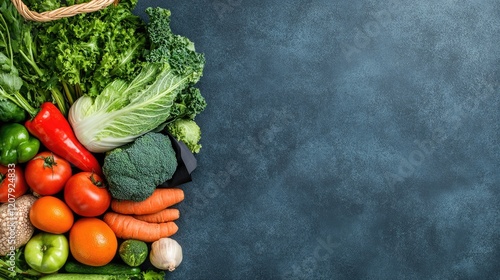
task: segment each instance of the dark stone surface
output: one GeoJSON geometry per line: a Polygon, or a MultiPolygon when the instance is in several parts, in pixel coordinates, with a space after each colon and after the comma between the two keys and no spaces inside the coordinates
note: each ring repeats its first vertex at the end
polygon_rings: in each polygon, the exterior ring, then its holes
{"type": "Polygon", "coordinates": [[[181,205],[180,231],[174,236],[184,248],[184,262],[168,279],[498,279],[500,273],[499,132],[500,2],[495,0],[465,1],[438,0],[348,1],[244,1],[240,0],[196,1],[139,1],[138,14],[147,6],[162,6],[171,9],[173,30],[190,38],[207,57],[206,72],[199,85],[210,106],[197,119],[203,131],[202,148],[192,182],[185,185],[186,199],[181,205]]]}

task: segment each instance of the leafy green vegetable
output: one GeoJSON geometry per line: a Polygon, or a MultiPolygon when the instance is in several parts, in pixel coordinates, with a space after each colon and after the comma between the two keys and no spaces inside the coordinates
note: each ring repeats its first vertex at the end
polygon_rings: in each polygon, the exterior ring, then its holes
{"type": "Polygon", "coordinates": [[[13,30],[17,30],[16,25],[9,25],[4,15],[8,15],[11,14],[12,7],[7,6],[5,1],[0,8],[1,13],[0,16],[0,29],[1,33],[0,42],[0,46],[4,49],[2,53],[0,50],[0,100],[6,100],[27,111],[32,116],[36,113],[36,109],[32,107],[26,98],[20,94],[20,90],[23,86],[23,81],[15,64],[20,62],[14,58],[14,51],[13,42],[17,42],[12,40],[10,26],[13,30]]]}
{"type": "Polygon", "coordinates": [[[171,71],[158,69],[157,65],[151,64],[143,69],[136,78],[129,83],[121,80],[116,80],[106,87],[102,93],[95,98],[84,96],[78,99],[71,108],[68,118],[79,141],[89,150],[93,152],[104,152],[131,142],[141,135],[154,129],[168,118],[170,109],[178,91],[182,89],[181,87],[189,77],[176,77],[171,71]]]}
{"type": "Polygon", "coordinates": [[[177,119],[182,118],[194,119],[196,115],[200,114],[206,107],[207,105],[205,98],[201,94],[200,90],[192,85],[190,85],[179,93],[173,103],[170,113],[169,120],[173,120],[177,119]]]}
{"type": "MultiPolygon", "coordinates": [[[[47,62],[45,68],[53,69],[51,78],[60,82],[65,90],[69,103],[72,104],[75,99],[84,94],[95,96],[99,94],[105,86],[117,78],[126,79],[133,77],[140,66],[139,62],[146,40],[144,22],[132,12],[138,0],[122,0],[116,5],[111,5],[102,10],[90,13],[86,13],[45,23],[34,23],[37,27],[37,38],[43,47],[39,55],[40,60],[47,62]]],[[[42,11],[48,9],[52,10],[63,5],[60,0],[47,0],[40,2],[36,0],[28,0],[26,4],[35,10],[42,11]]],[[[70,1],[69,5],[76,3],[87,1],[70,1]]]]}
{"type": "Polygon", "coordinates": [[[102,168],[104,174],[107,180],[109,190],[113,198],[137,201],[141,201],[152,195],[157,186],[172,178],[177,166],[176,154],[169,137],[163,134],[155,132],[150,132],[141,136],[131,143],[118,148],[113,149],[106,154],[102,168]]]}
{"type": "Polygon", "coordinates": [[[11,101],[7,99],[1,99],[0,97],[0,121],[3,122],[20,122],[25,120],[26,119],[26,115],[24,110],[11,101]]]}
{"type": "Polygon", "coordinates": [[[183,75],[194,72],[201,71],[205,61],[203,55],[195,51],[194,43],[187,38],[173,33],[170,27],[170,20],[171,12],[167,9],[156,7],[148,7],[145,12],[149,17],[149,22],[147,27],[150,43],[150,48],[149,53],[146,57],[146,61],[153,62],[168,63],[170,67],[176,75],[183,75]]]}
{"type": "Polygon", "coordinates": [[[172,122],[167,125],[167,130],[171,133],[173,137],[182,142],[194,153],[198,153],[202,147],[199,143],[201,136],[201,130],[195,121],[188,119],[178,119],[172,122]]]}
{"type": "Polygon", "coordinates": [[[19,76],[18,70],[13,64],[13,60],[2,53],[0,53],[0,66],[1,64],[0,73],[0,85],[2,89],[8,92],[15,92],[19,91],[22,86],[23,81],[19,76]]]}
{"type": "Polygon", "coordinates": [[[8,254],[5,256],[0,257],[0,279],[7,279],[22,280],[37,279],[43,275],[29,267],[25,260],[24,255],[23,248],[20,248],[13,251],[13,254],[8,254]]]}
{"type": "Polygon", "coordinates": [[[37,55],[38,47],[34,39],[33,32],[34,34],[33,26],[21,16],[11,1],[3,1],[0,6],[1,17],[0,20],[0,46],[3,54],[0,63],[6,68],[1,70],[3,71],[0,81],[3,91],[0,97],[8,99],[25,110],[32,115],[36,112],[36,108],[42,103],[46,101],[55,101],[58,105],[64,114],[67,109],[65,105],[64,97],[59,90],[52,85],[50,78],[46,74],[46,70],[41,69],[39,64],[37,55]],[[10,99],[7,95],[11,95],[10,99]]]}
{"type": "MultiPolygon", "coordinates": [[[[170,12],[162,8],[149,8],[145,10],[151,16],[147,28],[151,49],[147,56],[148,61],[143,64],[140,71],[133,80],[129,81],[120,79],[116,79],[105,87],[103,91],[95,98],[87,95],[78,99],[71,108],[68,117],[78,139],[86,148],[93,152],[104,152],[131,142],[138,137],[154,129],[171,118],[171,110],[178,96],[182,91],[196,83],[202,75],[205,60],[203,55],[195,51],[192,43],[184,37],[172,33],[168,25],[170,12]],[[153,52],[160,49],[162,54],[153,52]]],[[[192,95],[185,96],[192,96],[199,104],[189,108],[191,115],[199,111],[199,108],[204,106],[199,96],[193,90],[192,95]]]]}

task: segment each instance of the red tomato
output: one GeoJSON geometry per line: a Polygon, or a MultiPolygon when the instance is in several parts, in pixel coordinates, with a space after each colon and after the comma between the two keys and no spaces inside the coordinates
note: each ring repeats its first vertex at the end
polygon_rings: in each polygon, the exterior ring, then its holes
{"type": "Polygon", "coordinates": [[[111,201],[111,195],[100,176],[91,172],[81,172],[72,176],[67,182],[64,188],[64,198],[67,205],[77,214],[86,217],[95,217],[101,215],[109,208],[111,201]]]}
{"type": "Polygon", "coordinates": [[[0,165],[0,203],[4,203],[9,201],[9,197],[12,200],[18,198],[27,192],[28,188],[24,177],[24,173],[22,169],[19,165],[13,165],[8,167],[0,165]]]}
{"type": "Polygon", "coordinates": [[[59,157],[48,151],[44,151],[39,153],[27,163],[25,170],[25,176],[28,186],[35,192],[41,195],[53,195],[59,192],[63,189],[66,182],[72,175],[72,171],[70,163],[64,159],[59,157]]]}

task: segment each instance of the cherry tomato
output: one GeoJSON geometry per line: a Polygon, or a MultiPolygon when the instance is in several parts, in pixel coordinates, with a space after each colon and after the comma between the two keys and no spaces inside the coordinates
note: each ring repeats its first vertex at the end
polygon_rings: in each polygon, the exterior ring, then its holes
{"type": "Polygon", "coordinates": [[[28,186],[35,192],[41,195],[53,195],[59,192],[63,189],[66,182],[72,175],[72,171],[70,163],[64,159],[47,151],[39,153],[27,163],[25,170],[25,176],[28,186]]]}
{"type": "Polygon", "coordinates": [[[24,177],[24,173],[21,166],[12,164],[14,165],[6,166],[0,165],[0,203],[4,203],[9,201],[9,197],[12,200],[18,198],[27,192],[28,188],[24,177]]]}
{"type": "Polygon", "coordinates": [[[64,188],[64,198],[67,205],[77,214],[86,217],[95,217],[101,215],[109,208],[111,201],[111,195],[100,176],[91,172],[81,172],[73,175],[67,182],[64,188]]]}

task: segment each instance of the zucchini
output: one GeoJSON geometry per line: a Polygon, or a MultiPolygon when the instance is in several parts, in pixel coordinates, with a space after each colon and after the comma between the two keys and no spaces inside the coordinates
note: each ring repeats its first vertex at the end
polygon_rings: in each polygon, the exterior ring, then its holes
{"type": "Polygon", "coordinates": [[[38,279],[41,280],[130,280],[132,276],[130,275],[122,275],[100,274],[83,274],[61,273],[55,273],[53,274],[49,274],[38,279]]]}
{"type": "Polygon", "coordinates": [[[106,265],[102,266],[91,266],[72,261],[68,261],[64,267],[65,271],[69,273],[84,274],[97,274],[120,275],[138,275],[141,273],[141,269],[138,267],[131,267],[125,264],[115,263],[110,263],[106,265]]]}

